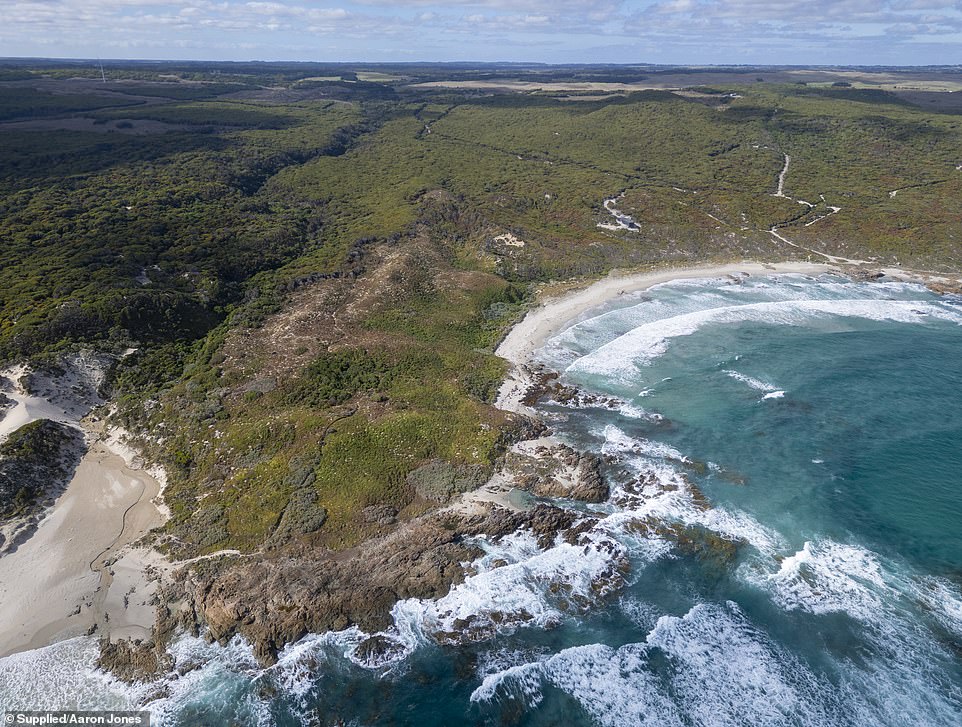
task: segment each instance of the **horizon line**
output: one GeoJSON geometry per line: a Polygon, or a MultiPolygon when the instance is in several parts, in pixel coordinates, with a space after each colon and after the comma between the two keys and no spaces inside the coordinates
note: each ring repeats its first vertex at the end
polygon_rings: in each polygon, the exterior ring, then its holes
{"type": "Polygon", "coordinates": [[[34,62],[39,61],[77,63],[150,63],[154,64],[171,63],[244,64],[355,65],[403,66],[431,65],[502,66],[587,67],[640,67],[709,69],[744,68],[793,69],[910,69],[957,69],[962,71],[962,63],[936,64],[833,64],[709,63],[655,63],[642,61],[606,62],[577,61],[560,63],[544,61],[514,61],[508,60],[486,61],[454,60],[377,61],[361,60],[326,61],[322,60],[269,60],[257,59],[235,60],[221,60],[188,58],[168,59],[146,58],[120,58],[33,56],[0,56],[0,64],[10,62],[34,62]]]}

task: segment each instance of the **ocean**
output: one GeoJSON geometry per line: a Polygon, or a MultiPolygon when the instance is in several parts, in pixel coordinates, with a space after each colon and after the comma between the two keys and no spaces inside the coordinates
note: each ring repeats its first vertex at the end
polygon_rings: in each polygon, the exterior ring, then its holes
{"type": "Polygon", "coordinates": [[[614,406],[541,405],[540,412],[560,440],[601,455],[613,495],[605,504],[555,502],[600,518],[577,545],[562,541],[544,552],[526,535],[487,543],[474,575],[438,602],[403,601],[394,608],[393,658],[370,664],[353,652],[363,635],[355,631],[311,636],[285,650],[276,666],[261,670],[241,640],[222,647],[184,636],[173,647],[179,668],[158,683],[130,689],[92,668],[97,644],[86,637],[0,660],[0,707],[148,707],[162,725],[755,725],[884,726],[962,724],[962,298],[936,295],[917,284],[781,275],[675,281],[614,299],[553,336],[536,357],[569,384],[606,397],[614,406]],[[453,631],[470,620],[476,639],[464,644],[444,645],[430,635],[453,631]]]}

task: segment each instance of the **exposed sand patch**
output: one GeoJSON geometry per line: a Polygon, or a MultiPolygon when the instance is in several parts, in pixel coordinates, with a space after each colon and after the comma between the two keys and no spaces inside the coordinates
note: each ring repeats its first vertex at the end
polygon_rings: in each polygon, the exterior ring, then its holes
{"type": "Polygon", "coordinates": [[[508,246],[524,248],[526,242],[509,232],[494,237],[494,242],[500,242],[508,246]]]}
{"type": "Polygon", "coordinates": [[[789,198],[784,192],[784,188],[785,178],[789,169],[791,158],[788,154],[784,154],[784,165],[778,176],[777,184],[777,188],[773,195],[773,196],[785,198],[789,198]]]}
{"type": "Polygon", "coordinates": [[[143,558],[131,552],[125,554],[113,589],[113,576],[105,565],[119,555],[123,548],[163,521],[163,514],[149,501],[161,491],[159,482],[143,471],[130,469],[119,455],[97,441],[82,460],[71,483],[28,540],[12,552],[0,557],[0,656],[45,645],[88,632],[94,625],[101,634],[116,620],[121,635],[147,636],[154,619],[153,609],[143,610],[151,593],[143,578],[143,558]],[[138,608],[128,611],[124,603],[124,595],[138,608]]]}
{"type": "Polygon", "coordinates": [[[168,515],[160,500],[164,473],[144,471],[142,460],[124,443],[122,431],[106,432],[97,418],[80,419],[102,401],[96,393],[108,359],[91,353],[73,355],[63,361],[65,372],[61,376],[28,371],[23,365],[3,371],[6,393],[14,402],[0,422],[0,441],[24,424],[46,417],[81,429],[90,444],[67,487],[40,519],[35,529],[0,555],[0,657],[92,632],[102,635],[141,638],[148,636],[155,618],[151,601],[155,584],[150,583],[144,568],[161,557],[145,548],[135,549],[129,547],[151,529],[162,524],[168,515]],[[30,378],[29,391],[20,383],[30,378]]]}

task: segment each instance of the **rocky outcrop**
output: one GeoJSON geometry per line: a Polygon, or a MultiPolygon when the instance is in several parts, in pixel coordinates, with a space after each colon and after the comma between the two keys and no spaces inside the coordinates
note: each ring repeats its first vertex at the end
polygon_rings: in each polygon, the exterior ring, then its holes
{"type": "Polygon", "coordinates": [[[936,280],[927,280],[925,284],[927,288],[940,295],[962,295],[962,284],[959,280],[940,279],[936,280]]]}
{"type": "Polygon", "coordinates": [[[601,471],[601,461],[595,454],[579,452],[564,444],[554,443],[523,442],[505,457],[505,467],[513,474],[515,486],[541,497],[569,498],[593,503],[602,502],[608,498],[609,490],[601,471]]]}
{"type": "Polygon", "coordinates": [[[279,649],[311,632],[337,631],[354,625],[372,634],[390,626],[390,610],[399,599],[441,597],[466,577],[465,565],[483,553],[467,536],[483,534],[493,539],[525,528],[537,537],[541,547],[548,547],[570,530],[576,538],[583,515],[544,504],[524,513],[495,507],[480,515],[465,516],[438,512],[407,524],[388,536],[372,540],[354,550],[341,553],[320,552],[305,546],[274,554],[199,562],[180,572],[163,601],[180,605],[167,609],[158,630],[170,632],[179,627],[195,633],[206,632],[210,638],[225,643],[237,633],[252,642],[257,658],[267,664],[274,662],[279,649]]]}
{"type": "Polygon", "coordinates": [[[531,382],[526,390],[522,400],[524,405],[532,408],[543,402],[570,408],[597,408],[616,409],[624,405],[623,401],[617,398],[586,391],[561,382],[559,373],[542,366],[524,366],[525,375],[531,382]]]}
{"type": "Polygon", "coordinates": [[[108,670],[120,679],[129,683],[149,681],[159,673],[172,667],[172,659],[160,643],[151,640],[145,641],[120,640],[114,643],[105,638],[100,640],[100,655],[97,662],[99,668],[108,670]]]}

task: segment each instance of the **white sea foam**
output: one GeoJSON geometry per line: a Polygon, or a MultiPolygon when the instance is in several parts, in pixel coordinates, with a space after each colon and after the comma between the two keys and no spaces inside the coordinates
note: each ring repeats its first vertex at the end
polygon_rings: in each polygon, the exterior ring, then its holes
{"type": "Polygon", "coordinates": [[[678,450],[665,443],[646,439],[636,439],[631,437],[614,425],[607,425],[599,432],[605,440],[601,448],[603,454],[609,454],[622,455],[630,453],[650,458],[673,460],[686,463],[690,460],[678,450]]]}
{"type": "MultiPolygon", "coordinates": [[[[609,515],[599,526],[624,537],[626,533],[632,533],[635,523],[652,519],[689,526],[699,526],[712,531],[728,540],[747,543],[766,556],[770,558],[784,545],[779,533],[761,524],[746,512],[717,507],[706,509],[696,499],[685,481],[676,475],[677,488],[666,489],[659,485],[643,488],[641,494],[627,493],[620,487],[613,492],[612,499],[625,509],[609,515]]],[[[645,541],[645,547],[640,549],[646,560],[652,561],[667,554],[671,545],[663,544],[664,548],[657,548],[657,535],[645,541]]]]}
{"type": "Polygon", "coordinates": [[[168,650],[175,660],[175,668],[163,681],[166,695],[144,706],[151,712],[152,722],[171,725],[182,711],[193,704],[203,705],[204,709],[230,720],[232,715],[255,716],[255,725],[268,724],[263,719],[264,707],[245,687],[263,671],[254,656],[250,646],[241,636],[236,636],[225,646],[207,642],[201,638],[183,635],[172,643],[168,650]]]}
{"type": "Polygon", "coordinates": [[[914,583],[911,592],[946,630],[958,637],[962,638],[962,594],[957,586],[945,579],[929,576],[919,579],[914,583]]]}
{"type": "Polygon", "coordinates": [[[783,560],[778,571],[767,578],[773,591],[773,599],[782,607],[791,610],[797,609],[817,614],[835,612],[844,612],[865,622],[876,622],[882,613],[882,596],[892,591],[886,583],[880,562],[875,554],[866,549],[826,539],[814,542],[806,542],[802,549],[783,560]]]}
{"type": "Polygon", "coordinates": [[[746,384],[751,388],[759,391],[768,392],[776,391],[777,387],[760,380],[733,370],[725,370],[724,373],[731,378],[746,384]]]}
{"type": "Polygon", "coordinates": [[[99,653],[99,642],[93,637],[78,637],[38,649],[14,654],[0,659],[0,712],[19,710],[57,710],[134,709],[144,698],[145,689],[130,687],[95,667],[99,653]]]}
{"type": "Polygon", "coordinates": [[[662,614],[660,610],[654,605],[638,599],[627,596],[624,596],[619,599],[618,604],[623,613],[633,622],[638,626],[647,630],[651,630],[655,625],[662,614]]]}
{"type": "MultiPolygon", "coordinates": [[[[782,536],[739,509],[707,506],[688,481],[683,453],[665,444],[634,437],[612,425],[594,430],[602,453],[615,457],[639,480],[613,487],[610,507],[616,509],[597,526],[627,544],[633,555],[640,550],[631,537],[644,539],[651,560],[664,554],[671,545],[656,535],[637,537],[637,523],[658,520],[703,526],[727,538],[755,546],[736,574],[764,589],[780,608],[814,616],[833,613],[849,614],[869,646],[856,665],[840,657],[837,667],[839,683],[827,684],[751,625],[735,606],[698,606],[681,618],[662,615],[644,643],[615,649],[600,645],[568,649],[552,657],[507,665],[499,672],[487,673],[471,700],[482,702],[510,694],[536,704],[547,684],[565,691],[577,700],[598,724],[729,724],[894,725],[905,723],[953,724],[938,659],[949,658],[925,627],[905,614],[919,603],[947,630],[955,634],[962,617],[962,600],[950,583],[915,581],[916,591],[899,582],[890,565],[870,550],[821,537],[779,562],[776,557],[787,549],[782,536]],[[648,658],[657,650],[658,662],[648,658]]],[[[672,338],[689,335],[704,326],[748,321],[846,330],[854,324],[844,318],[917,324],[936,319],[961,324],[962,315],[915,285],[886,283],[869,286],[838,280],[797,279],[712,289],[719,281],[698,281],[682,292],[678,286],[648,292],[653,299],[576,324],[560,337],[559,347],[577,355],[567,372],[620,378],[617,385],[639,389],[638,368],[666,350],[672,338]]],[[[787,396],[775,383],[728,370],[724,373],[759,392],[763,401],[787,396]]],[[[657,613],[632,597],[622,596],[621,609],[637,624],[649,629],[657,613]]]]}
{"type": "Polygon", "coordinates": [[[917,324],[937,319],[962,325],[962,314],[939,303],[920,301],[864,299],[841,300],[793,300],[730,305],[682,313],[669,318],[646,322],[571,363],[566,370],[569,374],[603,375],[628,384],[640,367],[666,352],[670,339],[691,335],[707,325],[729,324],[753,321],[774,325],[805,325],[821,319],[847,318],[917,324]]]}
{"type": "Polygon", "coordinates": [[[943,666],[955,658],[910,611],[919,605],[949,631],[959,632],[962,621],[962,599],[949,582],[931,577],[914,578],[865,548],[824,539],[806,543],[802,549],[783,560],[777,572],[755,582],[770,589],[774,602],[784,608],[813,614],[844,613],[860,623],[860,636],[869,645],[865,651],[866,662],[861,666],[843,661],[839,664],[842,680],[836,692],[853,724],[900,725],[904,724],[957,725],[962,692],[944,682],[943,666]]]}
{"type": "Polygon", "coordinates": [[[488,674],[483,679],[481,683],[472,693],[470,700],[474,702],[486,702],[505,692],[515,695],[520,696],[527,706],[535,706],[541,702],[542,698],[541,683],[543,675],[541,662],[534,662],[511,666],[505,669],[488,674]]]}
{"type": "Polygon", "coordinates": [[[659,421],[663,420],[663,416],[655,412],[652,412],[627,402],[621,402],[616,410],[623,416],[632,419],[641,419],[651,421],[659,421]]]}
{"type": "Polygon", "coordinates": [[[797,725],[825,727],[873,725],[896,727],[907,724],[956,725],[959,707],[937,691],[936,678],[923,664],[931,656],[923,650],[916,656],[912,642],[902,642],[900,651],[865,657],[869,660],[862,667],[848,661],[838,662],[839,684],[820,677],[751,624],[735,604],[698,604],[682,617],[661,616],[643,643],[633,643],[617,648],[596,644],[566,649],[553,656],[488,674],[471,695],[471,702],[484,703],[512,695],[531,707],[541,703],[546,684],[565,691],[579,703],[599,725],[797,725]]]}
{"type": "Polygon", "coordinates": [[[829,723],[824,707],[815,697],[819,689],[818,681],[813,674],[783,650],[779,649],[761,632],[751,625],[734,603],[729,602],[726,608],[705,604],[696,605],[683,618],[663,616],[647,639],[647,645],[660,649],[673,662],[672,691],[684,708],[691,723],[703,725],[765,725],[784,724],[821,725],[829,723]]]}
{"type": "Polygon", "coordinates": [[[766,392],[761,398],[763,400],[769,400],[783,398],[787,392],[779,389],[774,385],[759,379],[746,375],[734,370],[725,370],[724,373],[731,378],[738,381],[746,384],[752,389],[757,391],[766,392]]]}
{"type": "Polygon", "coordinates": [[[597,644],[565,650],[547,660],[516,667],[487,677],[471,696],[473,702],[489,701],[500,694],[521,694],[529,704],[538,704],[542,699],[541,685],[547,683],[566,692],[576,699],[597,723],[603,725],[628,725],[668,727],[683,724],[679,711],[664,688],[646,667],[647,649],[642,645],[631,644],[617,649],[597,644]]]}
{"type": "Polygon", "coordinates": [[[516,666],[522,666],[549,656],[547,649],[543,647],[533,648],[508,648],[500,647],[481,652],[478,656],[477,674],[481,678],[504,671],[516,666]]]}
{"type": "Polygon", "coordinates": [[[490,546],[490,553],[476,564],[480,571],[452,589],[445,597],[432,601],[409,599],[395,606],[395,621],[409,618],[421,624],[424,631],[433,634],[458,634],[470,639],[491,636],[502,623],[504,630],[520,624],[545,627],[556,623],[564,617],[572,602],[595,602],[620,585],[619,565],[626,557],[625,546],[599,533],[589,534],[585,545],[574,545],[561,541],[544,551],[538,549],[535,538],[526,532],[505,537],[498,545],[490,546]],[[506,565],[495,565],[498,561],[507,561],[506,565]]]}
{"type": "Polygon", "coordinates": [[[712,278],[676,280],[654,286],[642,294],[629,294],[619,299],[617,308],[592,315],[570,326],[547,342],[542,351],[543,358],[554,367],[565,368],[573,361],[642,325],[700,311],[750,304],[808,300],[848,300],[933,299],[933,295],[922,286],[909,283],[891,282],[863,284],[829,276],[814,279],[799,275],[780,275],[769,278],[747,278],[737,285],[732,285],[729,278],[712,278]],[[640,297],[640,301],[624,305],[640,297]]]}
{"type": "Polygon", "coordinates": [[[542,661],[516,666],[486,677],[470,698],[475,702],[485,702],[505,695],[521,695],[530,704],[541,701],[543,685],[549,684],[573,696],[598,725],[648,725],[655,727],[690,724],[709,725],[830,725],[824,707],[815,697],[819,685],[815,677],[801,665],[776,649],[763,634],[754,629],[731,603],[727,608],[702,604],[694,607],[683,617],[662,616],[643,643],[628,644],[617,649],[599,644],[570,648],[542,661]]]}

